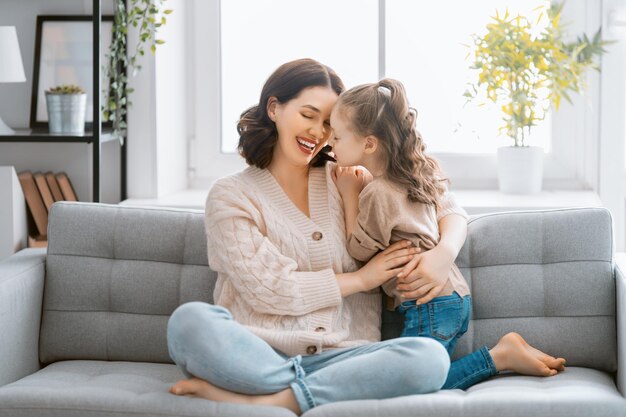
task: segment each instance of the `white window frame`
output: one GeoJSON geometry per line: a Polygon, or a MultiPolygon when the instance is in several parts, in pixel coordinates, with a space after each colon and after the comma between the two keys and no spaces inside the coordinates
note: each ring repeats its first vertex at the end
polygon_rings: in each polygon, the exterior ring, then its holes
{"type": "MultiPolygon", "coordinates": [[[[246,163],[238,154],[222,153],[221,148],[222,128],[220,110],[221,83],[220,40],[220,0],[193,0],[191,7],[192,22],[189,29],[193,34],[194,43],[190,63],[194,69],[191,74],[195,86],[189,104],[194,116],[190,118],[193,131],[189,141],[190,188],[208,188],[216,178],[244,169],[246,163]]],[[[593,71],[587,75],[588,88],[586,95],[573,95],[573,104],[563,103],[559,111],[552,113],[552,151],[544,157],[544,190],[557,190],[598,189],[600,82],[600,75],[593,71]]],[[[440,162],[454,189],[497,189],[496,154],[466,154],[432,153],[440,162]]],[[[569,0],[565,6],[562,20],[568,23],[568,31],[573,34],[582,33],[593,34],[599,29],[602,19],[602,2],[591,0],[569,0]]],[[[379,52],[381,77],[384,74],[384,47],[379,52]]],[[[380,24],[380,38],[384,42],[384,24],[380,24]]],[[[384,10],[385,0],[380,0],[380,10],[384,10]]],[[[503,138],[503,146],[508,144],[503,138]]],[[[384,15],[379,18],[384,22],[384,15]]]]}
{"type": "Polygon", "coordinates": [[[614,242],[617,252],[624,252],[626,243],[626,123],[625,119],[626,111],[626,52],[626,10],[623,0],[603,0],[603,32],[607,38],[618,42],[607,47],[609,53],[603,56],[602,89],[602,122],[599,167],[600,178],[598,191],[603,205],[611,211],[613,222],[614,242]]]}

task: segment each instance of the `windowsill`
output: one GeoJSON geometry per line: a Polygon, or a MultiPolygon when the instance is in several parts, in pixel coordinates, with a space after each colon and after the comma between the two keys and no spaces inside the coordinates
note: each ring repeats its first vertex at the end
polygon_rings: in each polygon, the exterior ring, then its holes
{"type": "MultiPolygon", "coordinates": [[[[538,194],[524,195],[505,194],[495,190],[455,190],[454,194],[459,204],[471,215],[491,212],[525,210],[554,209],[569,207],[598,207],[602,205],[600,198],[594,191],[544,191],[538,194]]],[[[154,199],[127,199],[119,204],[127,206],[146,206],[204,210],[208,190],[190,189],[154,199]]]]}
{"type": "Polygon", "coordinates": [[[578,191],[565,190],[559,191],[543,191],[536,194],[524,195],[508,194],[502,193],[496,190],[455,190],[454,193],[458,203],[471,215],[493,212],[527,210],[556,209],[570,207],[598,207],[603,205],[597,193],[593,191],[584,190],[578,191]]]}
{"type": "Polygon", "coordinates": [[[208,190],[192,189],[184,190],[165,196],[153,199],[148,199],[132,198],[122,201],[119,205],[130,206],[155,207],[172,208],[185,209],[204,210],[205,206],[205,202],[208,194],[208,190]]]}

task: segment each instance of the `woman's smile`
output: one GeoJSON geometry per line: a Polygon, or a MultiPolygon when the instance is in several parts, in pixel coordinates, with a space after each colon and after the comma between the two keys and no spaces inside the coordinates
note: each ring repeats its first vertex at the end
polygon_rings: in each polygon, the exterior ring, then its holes
{"type": "Polygon", "coordinates": [[[296,139],[299,149],[304,153],[308,155],[311,155],[314,151],[317,146],[317,142],[314,140],[305,137],[299,136],[296,139]]]}

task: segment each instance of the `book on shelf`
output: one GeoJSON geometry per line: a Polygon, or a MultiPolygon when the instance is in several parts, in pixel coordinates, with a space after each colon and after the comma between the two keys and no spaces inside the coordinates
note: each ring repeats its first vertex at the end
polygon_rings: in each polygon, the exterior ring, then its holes
{"type": "Polygon", "coordinates": [[[53,197],[49,186],[43,173],[37,172],[32,175],[34,179],[47,211],[48,213],[50,210],[52,205],[55,201],[53,197]]]}
{"type": "Polygon", "coordinates": [[[27,170],[19,173],[18,176],[24,195],[29,215],[29,226],[28,247],[47,247],[47,239],[48,213],[54,202],[59,201],[78,201],[77,197],[67,174],[63,172],[56,174],[49,172],[44,174],[39,172],[33,173],[27,170]]]}
{"type": "Polygon", "coordinates": [[[34,236],[43,237],[47,236],[48,214],[46,207],[36,184],[33,176],[30,171],[22,171],[18,176],[25,198],[30,216],[34,224],[29,233],[30,236],[34,236]]]}
{"type": "Polygon", "coordinates": [[[47,247],[47,236],[43,236],[40,235],[36,236],[28,236],[28,247],[31,248],[36,248],[47,247]]]}
{"type": "Polygon", "coordinates": [[[54,201],[61,201],[63,200],[63,196],[60,188],[55,176],[52,172],[46,172],[45,175],[46,182],[47,182],[51,192],[54,199],[54,201]]]}
{"type": "Polygon", "coordinates": [[[78,201],[78,199],[70,181],[69,178],[65,172],[61,172],[56,174],[56,178],[63,196],[63,200],[68,201],[78,201]]]}

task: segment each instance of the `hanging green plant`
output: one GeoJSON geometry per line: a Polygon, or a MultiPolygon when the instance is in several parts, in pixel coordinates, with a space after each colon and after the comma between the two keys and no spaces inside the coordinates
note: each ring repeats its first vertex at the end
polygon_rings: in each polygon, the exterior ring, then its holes
{"type": "Polygon", "coordinates": [[[103,121],[111,121],[113,126],[113,135],[119,139],[122,144],[126,135],[126,120],[127,108],[131,103],[128,99],[134,90],[128,87],[127,69],[134,76],[143,68],[139,63],[140,57],[145,55],[146,49],[149,45],[151,53],[155,53],[157,45],[162,45],[165,41],[157,38],[157,30],[167,22],[166,15],[173,13],[171,9],[161,10],[165,0],[129,0],[129,8],[126,7],[126,0],[115,0],[115,7],[111,46],[106,56],[106,64],[103,68],[104,79],[109,81],[108,90],[103,91],[106,102],[102,107],[103,113],[103,121]],[[128,53],[127,44],[127,34],[130,26],[139,29],[138,41],[131,54],[128,53]]]}

